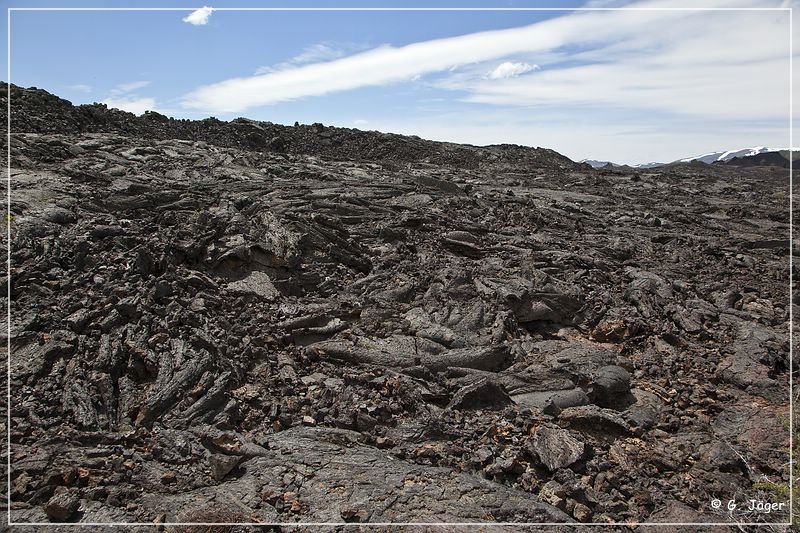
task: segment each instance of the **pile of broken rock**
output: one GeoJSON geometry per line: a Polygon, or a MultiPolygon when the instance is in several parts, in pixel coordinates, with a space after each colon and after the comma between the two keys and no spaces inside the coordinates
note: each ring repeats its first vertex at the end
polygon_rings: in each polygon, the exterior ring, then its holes
{"type": "Polygon", "coordinates": [[[571,522],[774,520],[781,517],[715,515],[708,502],[755,494],[754,482],[787,480],[788,324],[788,187],[784,169],[677,166],[651,170],[592,170],[548,150],[509,146],[471,147],[314,125],[292,127],[249,121],[178,121],[151,114],[139,117],[97,106],[76,107],[42,91],[12,87],[11,188],[11,332],[11,514],[13,521],[154,522],[571,522]]]}

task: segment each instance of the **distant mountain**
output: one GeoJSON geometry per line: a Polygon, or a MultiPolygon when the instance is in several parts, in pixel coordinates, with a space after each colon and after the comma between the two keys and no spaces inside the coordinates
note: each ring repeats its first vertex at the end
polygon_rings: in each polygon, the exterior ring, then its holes
{"type": "Polygon", "coordinates": [[[588,159],[584,159],[578,162],[581,163],[587,164],[595,168],[600,168],[607,167],[609,164],[613,167],[617,167],[621,166],[621,165],[608,161],[588,159]]]}
{"type": "Polygon", "coordinates": [[[769,148],[762,146],[757,147],[708,153],[696,156],[676,160],[672,163],[681,163],[698,161],[709,164],[720,161],[728,161],[735,158],[748,157],[771,151],[769,148]]]}
{"type": "Polygon", "coordinates": [[[653,168],[665,165],[663,163],[653,162],[641,164],[633,165],[624,165],[616,163],[609,161],[602,160],[585,159],[578,162],[588,164],[594,168],[602,168],[610,166],[614,168],[620,167],[627,166],[634,168],[653,168]]]}
{"type": "MultiPolygon", "coordinates": [[[[729,150],[708,153],[676,160],[669,163],[659,163],[655,161],[648,163],[641,163],[637,165],[623,165],[602,159],[582,159],[577,163],[584,163],[595,168],[616,168],[620,167],[643,168],[654,168],[679,163],[692,163],[696,162],[709,164],[714,163],[723,163],[735,160],[739,161],[737,166],[770,165],[782,166],[781,156],[789,168],[788,150],[772,150],[764,146],[755,146],[751,148],[742,148],[738,150],[729,150]],[[743,161],[747,158],[758,156],[760,158],[750,161],[743,161]]],[[[795,151],[795,160],[798,157],[795,151]]]]}
{"type": "Polygon", "coordinates": [[[741,157],[737,157],[724,162],[726,164],[734,166],[746,167],[755,166],[771,166],[783,168],[789,168],[789,158],[791,157],[793,161],[797,161],[800,156],[800,152],[796,149],[792,150],[788,150],[770,151],[741,157]]]}

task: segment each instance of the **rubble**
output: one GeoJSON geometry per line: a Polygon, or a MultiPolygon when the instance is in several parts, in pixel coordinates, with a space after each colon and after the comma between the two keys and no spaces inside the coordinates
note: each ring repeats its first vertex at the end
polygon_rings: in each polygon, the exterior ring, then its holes
{"type": "Polygon", "coordinates": [[[503,145],[477,147],[317,125],[288,126],[245,120],[176,120],[151,113],[140,117],[96,105],[76,107],[43,91],[11,86],[11,293],[11,310],[11,520],[163,523],[181,520],[249,522],[633,522],[677,518],[701,522],[736,520],[737,516],[714,514],[708,503],[727,490],[749,491],[757,480],[784,481],[787,472],[788,354],[788,172],[782,168],[677,164],[649,170],[586,168],[548,149],[503,145]]]}

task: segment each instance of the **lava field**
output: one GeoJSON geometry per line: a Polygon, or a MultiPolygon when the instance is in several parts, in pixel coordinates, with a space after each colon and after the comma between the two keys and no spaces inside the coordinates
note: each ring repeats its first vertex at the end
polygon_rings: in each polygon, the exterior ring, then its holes
{"type": "MultiPolygon", "coordinates": [[[[712,508],[711,501],[768,499],[770,487],[788,484],[789,408],[789,172],[786,168],[680,164],[651,169],[592,169],[548,149],[505,145],[478,147],[318,125],[285,126],[243,119],[186,121],[148,112],[140,117],[100,105],[75,106],[44,91],[13,86],[0,97],[2,113],[11,100],[10,175],[10,243],[10,279],[0,283],[4,303],[10,300],[10,406],[10,477],[10,518],[15,522],[264,523],[278,530],[308,530],[290,523],[500,523],[773,522],[787,520],[785,514],[712,508]]],[[[167,526],[168,531],[249,531],[257,526],[167,526]]]]}

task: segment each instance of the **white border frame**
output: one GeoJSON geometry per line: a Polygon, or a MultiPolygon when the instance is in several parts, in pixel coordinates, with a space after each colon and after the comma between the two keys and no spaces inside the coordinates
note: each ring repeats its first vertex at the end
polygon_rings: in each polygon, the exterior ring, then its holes
{"type": "Polygon", "coordinates": [[[56,522],[12,522],[11,513],[11,334],[11,101],[11,12],[16,11],[168,11],[191,12],[201,8],[167,7],[12,7],[7,9],[7,211],[7,411],[7,526],[45,526],[60,527],[109,526],[247,526],[316,527],[328,526],[363,527],[418,526],[439,527],[460,526],[485,528],[515,526],[529,527],[546,526],[574,527],[579,526],[690,526],[704,527],[725,526],[791,526],[794,508],[793,495],[794,480],[793,475],[793,305],[793,149],[793,7],[744,7],[740,8],[724,7],[604,7],[558,8],[546,7],[532,8],[514,7],[498,8],[476,7],[467,8],[439,7],[257,7],[250,8],[230,7],[213,8],[213,11],[296,11],[300,12],[353,11],[397,12],[430,11],[453,11],[520,12],[537,11],[560,12],[589,11],[641,11],[645,12],[696,11],[771,11],[788,12],[789,16],[789,265],[789,474],[789,521],[772,523],[763,522],[747,523],[727,522],[691,523],[649,522],[594,522],[588,523],[546,522],[540,523],[518,522],[377,522],[356,523],[348,522],[238,522],[234,523],[136,522],[86,522],[78,523],[56,522]]]}

